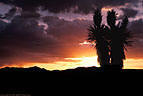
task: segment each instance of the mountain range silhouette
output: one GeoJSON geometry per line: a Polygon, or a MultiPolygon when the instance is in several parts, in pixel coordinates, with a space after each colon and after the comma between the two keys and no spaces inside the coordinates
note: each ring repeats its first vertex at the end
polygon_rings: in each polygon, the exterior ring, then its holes
{"type": "MultiPolygon", "coordinates": [[[[96,91],[100,92],[104,90],[103,87],[107,90],[111,90],[110,87],[111,87],[115,90],[114,88],[118,86],[122,87],[124,83],[125,84],[127,85],[134,84],[133,82],[141,82],[143,81],[142,76],[143,70],[127,69],[123,69],[119,71],[115,70],[102,70],[102,68],[92,67],[85,68],[83,67],[74,69],[70,69],[61,71],[57,70],[53,71],[49,71],[43,68],[41,68],[34,66],[35,67],[25,68],[21,68],[7,67],[0,69],[0,94],[6,94],[30,94],[30,96],[43,96],[51,94],[63,95],[67,95],[66,92],[67,92],[74,95],[78,93],[83,94],[85,93],[92,94],[96,91]]],[[[116,91],[118,90],[117,88],[116,91]]]]}
{"type": "Polygon", "coordinates": [[[22,68],[18,67],[20,68],[16,67],[5,67],[0,69],[0,72],[26,72],[24,73],[31,72],[29,73],[36,72],[43,72],[51,74],[50,73],[52,74],[53,73],[57,74],[55,73],[63,75],[67,73],[68,76],[70,72],[71,74],[72,72],[72,75],[82,74],[85,75],[84,73],[91,73],[106,72],[143,72],[143,70],[141,69],[128,69],[116,70],[112,69],[111,71],[111,69],[107,70],[105,70],[99,67],[79,67],[74,69],[60,70],[52,70],[54,71],[46,70],[46,69],[35,66],[33,67],[26,68],[22,68]]]}

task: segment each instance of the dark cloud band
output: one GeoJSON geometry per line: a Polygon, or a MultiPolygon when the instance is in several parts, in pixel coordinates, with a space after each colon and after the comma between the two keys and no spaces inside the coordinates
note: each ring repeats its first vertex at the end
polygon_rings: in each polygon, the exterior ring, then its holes
{"type": "Polygon", "coordinates": [[[37,10],[35,9],[41,6],[43,10],[49,10],[51,12],[57,13],[65,11],[70,11],[71,9],[75,9],[75,12],[89,13],[91,11],[96,7],[101,8],[105,6],[114,6],[125,5],[127,3],[131,3],[133,4],[138,2],[138,0],[0,0],[0,2],[11,5],[14,5],[20,7],[24,10],[37,10]]]}

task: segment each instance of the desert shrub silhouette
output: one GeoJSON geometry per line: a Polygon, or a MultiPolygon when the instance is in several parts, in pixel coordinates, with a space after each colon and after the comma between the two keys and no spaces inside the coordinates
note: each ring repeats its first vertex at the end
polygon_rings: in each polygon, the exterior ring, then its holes
{"type": "Polygon", "coordinates": [[[100,62],[101,67],[105,68],[106,67],[108,66],[110,62],[109,62],[110,60],[108,42],[105,38],[106,26],[101,24],[102,20],[101,10],[97,9],[97,11],[96,9],[93,17],[94,24],[90,26],[88,30],[89,30],[88,36],[88,40],[89,42],[93,42],[96,43],[96,47],[95,45],[97,51],[98,59],[99,64],[100,62]]]}
{"type": "Polygon", "coordinates": [[[107,16],[107,23],[108,25],[101,24],[102,20],[102,16],[101,11],[102,10],[96,9],[94,13],[94,14],[93,18],[94,24],[89,27],[88,40],[89,42],[93,42],[97,45],[95,45],[97,52],[98,57],[98,61],[103,69],[112,69],[119,70],[123,68],[123,61],[125,58],[125,54],[126,46],[130,46],[132,43],[133,42],[129,40],[132,36],[131,37],[131,33],[127,28],[128,22],[128,18],[126,15],[122,20],[122,21],[117,24],[117,14],[114,10],[108,11],[107,16]]]}

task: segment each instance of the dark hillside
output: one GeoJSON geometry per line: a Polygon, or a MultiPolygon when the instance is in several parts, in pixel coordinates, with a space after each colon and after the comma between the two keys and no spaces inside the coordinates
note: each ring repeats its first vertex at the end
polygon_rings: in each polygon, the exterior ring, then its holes
{"type": "MultiPolygon", "coordinates": [[[[71,69],[63,71],[50,71],[36,67],[26,68],[9,68],[8,67],[0,69],[0,83],[1,81],[0,90],[4,93],[8,93],[6,92],[13,93],[26,93],[31,94],[34,96],[42,96],[40,95],[36,95],[40,93],[45,94],[48,96],[48,94],[56,94],[58,91],[59,93],[58,94],[66,94],[65,91],[69,93],[81,92],[80,90],[81,88],[82,92],[95,92],[95,90],[96,90],[102,91],[103,86],[104,88],[109,87],[113,85],[111,84],[118,86],[124,86],[120,83],[127,83],[124,85],[132,84],[135,82],[137,83],[143,80],[141,77],[143,77],[143,70],[132,70],[110,71],[104,71],[100,68],[93,67],[87,68],[81,68],[71,69]]],[[[105,89],[107,90],[109,88],[105,89]]]]}

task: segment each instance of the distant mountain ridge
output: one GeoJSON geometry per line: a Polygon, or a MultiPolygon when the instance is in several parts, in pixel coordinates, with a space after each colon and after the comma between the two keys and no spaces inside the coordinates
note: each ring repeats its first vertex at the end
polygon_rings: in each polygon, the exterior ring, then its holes
{"type": "Polygon", "coordinates": [[[96,72],[100,70],[100,68],[94,67],[79,67],[74,69],[60,70],[54,70],[52,71],[44,69],[46,68],[42,68],[35,66],[33,67],[26,68],[16,67],[5,67],[0,69],[0,72],[52,72],[50,73],[55,72],[60,72],[58,73],[62,72],[60,73],[65,72],[85,72],[83,71],[90,72],[96,72]]]}
{"type": "MultiPolygon", "coordinates": [[[[56,73],[54,72],[59,73],[65,73],[63,72],[69,73],[67,72],[72,73],[70,72],[75,73],[73,72],[81,73],[84,72],[82,73],[87,72],[93,72],[91,73],[98,72],[105,72],[105,70],[101,69],[103,68],[91,67],[80,67],[73,69],[61,70],[63,71],[58,70],[50,71],[51,70],[46,70],[46,69],[35,66],[34,67],[24,68],[12,67],[8,67],[2,68],[1,67],[0,72],[45,72],[56,73]]],[[[134,69],[124,69],[119,71],[117,70],[106,70],[107,73],[108,72],[114,72],[112,71],[116,72],[114,71],[121,72],[143,72],[143,70],[141,69],[138,70],[134,69]]]]}
{"type": "Polygon", "coordinates": [[[46,70],[46,69],[35,66],[33,67],[26,68],[14,67],[8,67],[2,68],[1,67],[0,72],[47,72],[49,70],[46,70]]]}

